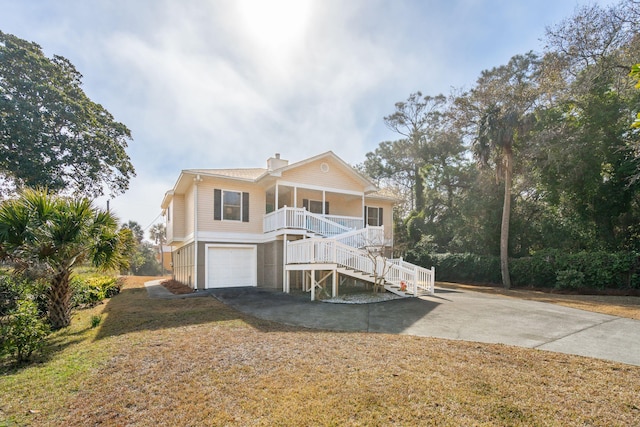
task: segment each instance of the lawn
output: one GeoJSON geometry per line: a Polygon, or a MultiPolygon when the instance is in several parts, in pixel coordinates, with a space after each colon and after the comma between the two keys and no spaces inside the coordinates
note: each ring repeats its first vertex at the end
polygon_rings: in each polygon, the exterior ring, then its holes
{"type": "Polygon", "coordinates": [[[258,425],[421,425],[453,426],[464,425],[621,425],[640,425],[640,367],[522,348],[395,335],[324,332],[280,325],[246,316],[209,297],[149,301],[141,280],[129,280],[122,293],[99,307],[76,312],[71,327],[53,336],[48,356],[33,365],[18,369],[3,368],[0,378],[0,425],[258,425]],[[99,327],[91,328],[91,316],[103,316],[99,327]]]}

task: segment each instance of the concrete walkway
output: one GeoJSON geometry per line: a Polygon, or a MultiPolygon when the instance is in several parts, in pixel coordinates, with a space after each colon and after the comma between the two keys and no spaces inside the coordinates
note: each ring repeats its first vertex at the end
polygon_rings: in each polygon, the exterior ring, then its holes
{"type": "MultiPolygon", "coordinates": [[[[194,296],[212,296],[240,311],[262,319],[311,328],[344,331],[359,331],[402,334],[489,343],[497,343],[605,359],[640,366],[640,321],[569,308],[553,304],[518,299],[463,290],[436,289],[436,296],[403,299],[369,304],[335,304],[310,301],[308,294],[289,294],[257,288],[231,288],[197,292],[194,296]]],[[[172,295],[157,283],[168,295],[148,285],[150,296],[177,298],[185,295],[172,295]]]]}

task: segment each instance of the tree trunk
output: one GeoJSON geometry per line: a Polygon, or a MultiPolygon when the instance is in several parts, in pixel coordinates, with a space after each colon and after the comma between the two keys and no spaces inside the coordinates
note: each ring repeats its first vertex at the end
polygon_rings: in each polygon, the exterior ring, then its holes
{"type": "Polygon", "coordinates": [[[64,271],[59,273],[53,278],[49,292],[49,297],[48,318],[51,325],[52,329],[57,330],[69,326],[70,322],[70,300],[71,296],[70,281],[70,271],[64,271]]]}
{"type": "Polygon", "coordinates": [[[505,153],[505,179],[504,198],[502,218],[500,242],[500,262],[503,285],[505,289],[511,289],[511,282],[509,270],[509,255],[508,251],[509,239],[510,217],[511,197],[513,164],[513,154],[510,150],[505,153]]]}
{"type": "Polygon", "coordinates": [[[415,211],[420,212],[424,211],[425,204],[424,189],[424,185],[423,178],[420,172],[420,166],[416,164],[415,166],[414,173],[415,184],[414,187],[415,207],[415,211]]]}

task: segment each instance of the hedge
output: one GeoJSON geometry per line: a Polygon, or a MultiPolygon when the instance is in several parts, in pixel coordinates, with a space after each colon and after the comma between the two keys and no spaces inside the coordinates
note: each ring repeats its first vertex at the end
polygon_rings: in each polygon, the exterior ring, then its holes
{"type": "MultiPolygon", "coordinates": [[[[539,252],[529,257],[510,259],[510,273],[513,286],[522,287],[544,287],[596,289],[640,289],[640,258],[638,253],[628,252],[611,253],[607,252],[591,252],[567,253],[560,251],[549,250],[539,252]]],[[[501,284],[500,261],[498,256],[481,256],[473,254],[433,254],[412,250],[407,253],[406,260],[428,268],[435,267],[437,280],[441,281],[501,284]]]]}

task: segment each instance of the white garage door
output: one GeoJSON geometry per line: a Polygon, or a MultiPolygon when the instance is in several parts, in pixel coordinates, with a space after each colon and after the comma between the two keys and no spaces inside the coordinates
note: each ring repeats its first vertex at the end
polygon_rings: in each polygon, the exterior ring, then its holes
{"type": "Polygon", "coordinates": [[[207,280],[206,288],[238,287],[249,286],[257,286],[257,251],[256,246],[250,245],[207,245],[207,266],[206,270],[207,280]]]}

